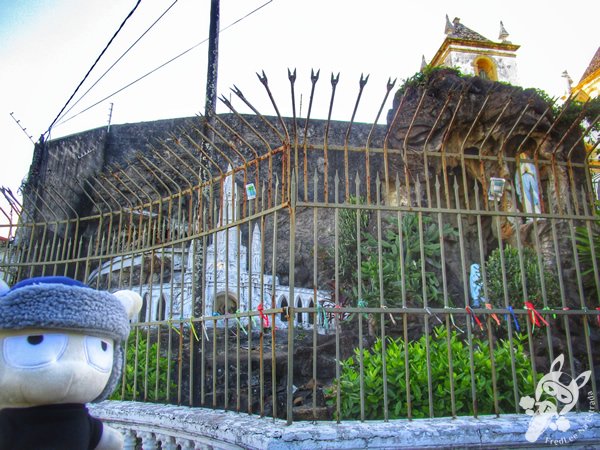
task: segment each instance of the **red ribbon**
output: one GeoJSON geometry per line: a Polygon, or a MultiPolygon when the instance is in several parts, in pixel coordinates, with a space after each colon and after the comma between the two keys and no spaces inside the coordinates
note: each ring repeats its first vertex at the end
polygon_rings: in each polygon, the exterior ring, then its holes
{"type": "Polygon", "coordinates": [[[269,320],[268,316],[264,314],[264,307],[262,303],[259,303],[257,309],[262,320],[263,326],[264,328],[268,328],[269,326],[269,320]]]}
{"type": "Polygon", "coordinates": [[[481,322],[468,305],[465,310],[472,316],[476,323],[483,332],[483,325],[481,322]]]}
{"type": "Polygon", "coordinates": [[[529,316],[532,323],[536,326],[540,327],[542,323],[546,326],[549,326],[548,322],[544,319],[542,315],[537,311],[532,303],[526,300],[525,305],[525,309],[529,310],[530,312],[529,316]]]}
{"type": "MultiPolygon", "coordinates": [[[[491,317],[494,319],[498,326],[500,326],[500,321],[498,317],[494,312],[492,315],[491,313],[491,317]]],[[[487,309],[493,309],[491,304],[489,303],[485,303],[486,310],[487,309]]]]}

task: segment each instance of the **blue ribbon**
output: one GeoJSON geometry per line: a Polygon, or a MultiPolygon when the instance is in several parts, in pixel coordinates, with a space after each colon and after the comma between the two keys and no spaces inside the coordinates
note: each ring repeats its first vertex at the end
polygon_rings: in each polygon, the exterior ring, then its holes
{"type": "Polygon", "coordinates": [[[516,316],[514,313],[512,306],[509,305],[507,309],[508,309],[513,319],[515,326],[517,332],[520,332],[520,327],[516,316]]]}

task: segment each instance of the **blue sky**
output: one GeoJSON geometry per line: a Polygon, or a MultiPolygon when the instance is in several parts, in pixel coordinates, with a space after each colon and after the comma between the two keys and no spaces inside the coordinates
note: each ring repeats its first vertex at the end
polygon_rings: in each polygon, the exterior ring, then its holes
{"type": "MultiPolygon", "coordinates": [[[[561,96],[566,88],[561,72],[566,69],[577,82],[599,45],[597,23],[600,7],[597,0],[562,2],[505,0],[501,2],[485,2],[469,0],[414,2],[391,0],[274,0],[220,35],[219,92],[229,97],[229,90],[235,83],[265,115],[272,113],[265,94],[254,73],[264,69],[283,114],[291,110],[287,68],[298,69],[297,99],[303,91],[305,102],[309,92],[311,68],[321,69],[315,115],[326,116],[330,93],[329,78],[332,72],[341,72],[333,114],[336,119],[347,120],[351,115],[361,73],[370,74],[358,115],[360,121],[373,121],[388,78],[407,79],[419,69],[422,55],[430,59],[444,39],[445,16],[460,17],[463,24],[493,40],[497,40],[500,20],[504,22],[513,43],[521,45],[517,60],[521,86],[542,88],[553,96],[561,96]]],[[[9,115],[12,111],[35,141],[47,128],[116,29],[135,4],[135,0],[0,0],[0,132],[3,138],[0,184],[16,190],[28,171],[33,145],[9,115]]],[[[204,108],[207,45],[203,44],[183,57],[110,99],[54,129],[52,138],[107,124],[110,102],[114,103],[113,124],[193,115],[204,108]]],[[[208,36],[210,0],[178,0],[164,18],[72,109],[72,115],[119,89],[208,36]]],[[[80,92],[85,92],[123,52],[174,0],[144,0],[80,92]]],[[[221,29],[262,5],[269,0],[221,0],[221,29]]]]}

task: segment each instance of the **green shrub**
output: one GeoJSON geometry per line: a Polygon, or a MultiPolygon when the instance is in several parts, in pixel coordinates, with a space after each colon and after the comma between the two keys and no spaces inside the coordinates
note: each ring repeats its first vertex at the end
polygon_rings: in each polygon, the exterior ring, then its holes
{"type": "Polygon", "coordinates": [[[438,72],[443,70],[447,72],[452,72],[459,76],[464,77],[460,70],[456,68],[443,66],[435,66],[427,65],[421,70],[403,81],[395,95],[398,99],[408,88],[417,88],[425,86],[431,77],[438,72]]]}
{"type": "MultiPolygon", "coordinates": [[[[169,366],[168,358],[160,354],[157,341],[150,346],[140,330],[138,334],[136,347],[136,333],[132,332],[127,342],[126,349],[126,360],[124,368],[125,378],[125,390],[123,396],[123,378],[109,399],[116,400],[129,400],[163,402],[169,402],[169,396],[167,390],[167,378],[169,366]],[[147,374],[145,377],[146,359],[148,357],[147,374]]],[[[174,392],[176,385],[171,383],[170,391],[174,392]]]]}
{"type": "Polygon", "coordinates": [[[593,123],[592,130],[597,133],[600,132],[600,122],[596,120],[600,112],[600,97],[597,97],[586,102],[577,101],[573,101],[568,104],[565,111],[563,111],[564,105],[558,106],[557,104],[554,109],[554,115],[558,120],[558,127],[564,128],[565,130],[572,126],[573,123],[578,120],[580,121],[580,130],[585,131],[593,123]]]}
{"type": "MultiPolygon", "coordinates": [[[[434,416],[452,416],[447,333],[445,327],[437,327],[429,338],[434,416]]],[[[405,342],[401,339],[387,338],[385,352],[387,375],[389,419],[408,417],[406,389],[405,342]]],[[[363,350],[365,419],[384,419],[383,400],[383,361],[381,340],[377,340],[371,349],[363,350]]],[[[419,340],[408,343],[411,404],[412,417],[420,418],[429,416],[426,337],[422,336],[419,340]]],[[[453,331],[450,338],[452,357],[456,415],[473,415],[469,351],[468,345],[453,331]]],[[[495,414],[489,343],[473,337],[473,360],[478,414],[495,414]]],[[[494,352],[499,413],[515,413],[517,409],[515,403],[511,362],[510,344],[508,340],[498,340],[494,346],[494,352]]],[[[342,368],[339,383],[341,390],[341,419],[360,419],[360,380],[359,373],[360,350],[355,348],[355,355],[342,362],[342,368]]],[[[524,352],[525,335],[515,334],[513,339],[517,386],[520,397],[535,392],[535,385],[528,356],[524,352]]],[[[329,406],[335,406],[336,380],[327,392],[329,406]]]]}
{"type": "MultiPolygon", "coordinates": [[[[347,289],[356,284],[357,247],[357,217],[359,224],[361,239],[365,237],[369,222],[370,215],[368,211],[363,209],[346,208],[340,210],[339,215],[338,261],[339,275],[342,282],[342,288],[347,289]]],[[[359,198],[351,196],[349,203],[354,204],[364,204],[364,198],[359,198]]],[[[330,256],[334,257],[334,248],[330,252],[330,256]]]]}
{"type": "Polygon", "coordinates": [[[596,283],[594,275],[594,260],[597,268],[600,267],[600,202],[596,202],[594,213],[597,219],[591,224],[591,238],[587,226],[580,226],[576,228],[576,238],[578,255],[583,277],[584,285],[589,291],[589,295],[596,296],[596,283]]]}
{"type": "MultiPolygon", "coordinates": [[[[423,237],[425,264],[425,292],[429,303],[440,302],[443,295],[439,273],[441,266],[441,256],[440,231],[437,222],[430,217],[423,215],[420,226],[418,215],[413,213],[407,213],[402,216],[401,226],[402,235],[398,232],[398,218],[386,218],[386,224],[383,231],[382,248],[382,264],[379,263],[377,238],[368,233],[362,247],[363,261],[361,266],[363,288],[363,297],[370,306],[379,306],[380,291],[379,270],[381,269],[383,276],[383,293],[387,306],[402,306],[402,285],[404,285],[407,301],[411,305],[423,305],[423,283],[419,226],[423,237]],[[404,278],[402,273],[401,258],[404,265],[404,278]],[[400,240],[402,236],[402,246],[400,240]]],[[[445,224],[441,232],[445,238],[455,236],[456,232],[449,224],[445,224]]]]}
{"type": "MultiPolygon", "coordinates": [[[[506,276],[506,288],[510,306],[521,308],[526,300],[531,302],[540,309],[544,306],[543,301],[542,281],[538,264],[537,253],[531,248],[527,247],[522,249],[522,260],[524,272],[521,271],[520,257],[518,249],[507,245],[504,249],[503,253],[506,276]],[[524,299],[522,281],[523,272],[525,277],[528,298],[524,299]]],[[[491,253],[486,262],[486,269],[488,289],[488,302],[497,307],[504,305],[504,287],[500,249],[496,249],[491,253]]],[[[558,308],[562,307],[557,275],[544,267],[543,272],[543,278],[546,295],[547,305],[552,308],[558,308]]]]}

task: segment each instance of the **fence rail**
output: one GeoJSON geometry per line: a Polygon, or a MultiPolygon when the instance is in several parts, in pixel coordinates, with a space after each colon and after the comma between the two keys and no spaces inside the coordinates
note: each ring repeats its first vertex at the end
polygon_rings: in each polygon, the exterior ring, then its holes
{"type": "Polygon", "coordinates": [[[145,303],[128,342],[126,371],[114,398],[217,408],[282,418],[288,421],[323,419],[381,419],[523,413],[523,398],[536,396],[536,384],[559,355],[563,355],[562,372],[573,379],[589,369],[589,383],[568,409],[597,411],[600,359],[594,349],[600,338],[600,273],[598,265],[598,220],[593,185],[598,169],[592,156],[598,144],[592,126],[560,123],[562,113],[532,112],[527,103],[511,117],[492,111],[485,121],[487,99],[467,123],[447,119],[451,107],[455,118],[466,100],[448,95],[426,131],[416,131],[428,93],[407,89],[397,94],[388,127],[349,123],[334,137],[333,122],[307,119],[241,115],[224,99],[234,114],[199,121],[151,149],[83,180],[29,184],[19,222],[4,226],[11,239],[3,244],[0,273],[10,283],[36,275],[69,275],[101,290],[136,289],[145,303]],[[86,217],[74,206],[73,192],[90,207],[86,217]]]}

